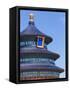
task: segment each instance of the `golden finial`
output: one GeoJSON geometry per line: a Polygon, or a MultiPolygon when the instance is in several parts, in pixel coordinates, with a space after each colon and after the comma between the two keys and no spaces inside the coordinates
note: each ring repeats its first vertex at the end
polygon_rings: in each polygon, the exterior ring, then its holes
{"type": "Polygon", "coordinates": [[[34,17],[33,13],[30,13],[29,16],[29,21],[34,21],[34,17]]]}

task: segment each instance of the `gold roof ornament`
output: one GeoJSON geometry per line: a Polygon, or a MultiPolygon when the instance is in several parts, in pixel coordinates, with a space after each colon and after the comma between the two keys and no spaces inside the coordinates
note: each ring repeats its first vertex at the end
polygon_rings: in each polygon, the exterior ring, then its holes
{"type": "Polygon", "coordinates": [[[29,21],[33,22],[34,21],[34,17],[33,13],[30,13],[29,16],[29,21]]]}

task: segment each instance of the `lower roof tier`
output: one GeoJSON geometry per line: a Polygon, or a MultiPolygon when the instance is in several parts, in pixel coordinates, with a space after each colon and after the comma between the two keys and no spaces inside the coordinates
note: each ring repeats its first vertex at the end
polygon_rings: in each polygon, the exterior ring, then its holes
{"type": "Polygon", "coordinates": [[[64,69],[60,68],[56,66],[50,65],[35,65],[29,64],[31,65],[27,64],[20,64],[20,70],[21,72],[26,71],[50,71],[61,72],[59,73],[64,72],[64,69]]]}
{"type": "Polygon", "coordinates": [[[20,58],[39,58],[37,57],[42,58],[47,58],[55,60],[60,57],[59,54],[54,53],[45,49],[37,48],[33,49],[35,48],[30,49],[26,49],[22,48],[24,49],[20,50],[20,58]]]}

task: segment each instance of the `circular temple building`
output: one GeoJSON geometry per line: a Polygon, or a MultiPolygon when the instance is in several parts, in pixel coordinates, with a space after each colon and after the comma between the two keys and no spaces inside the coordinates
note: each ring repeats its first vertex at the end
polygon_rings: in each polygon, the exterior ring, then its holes
{"type": "Polygon", "coordinates": [[[21,32],[20,33],[20,80],[32,80],[47,79],[52,79],[59,78],[60,73],[64,72],[64,69],[60,68],[55,65],[55,61],[61,56],[59,54],[52,52],[48,50],[47,45],[53,41],[54,40],[50,37],[41,32],[39,32],[41,31],[37,29],[34,22],[34,18],[33,14],[30,14],[29,17],[29,23],[26,29],[21,32]]]}

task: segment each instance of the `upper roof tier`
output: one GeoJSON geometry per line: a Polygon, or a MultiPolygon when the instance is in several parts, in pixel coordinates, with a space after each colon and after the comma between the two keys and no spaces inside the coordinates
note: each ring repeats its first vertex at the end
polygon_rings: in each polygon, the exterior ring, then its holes
{"type": "Polygon", "coordinates": [[[52,41],[52,38],[46,35],[40,31],[39,31],[35,25],[34,20],[34,18],[32,14],[30,14],[29,17],[29,23],[26,29],[25,29],[21,32],[20,33],[20,41],[27,40],[27,41],[30,40],[35,40],[36,38],[36,36],[44,36],[45,37],[45,41],[47,45],[48,44],[52,41]]]}

